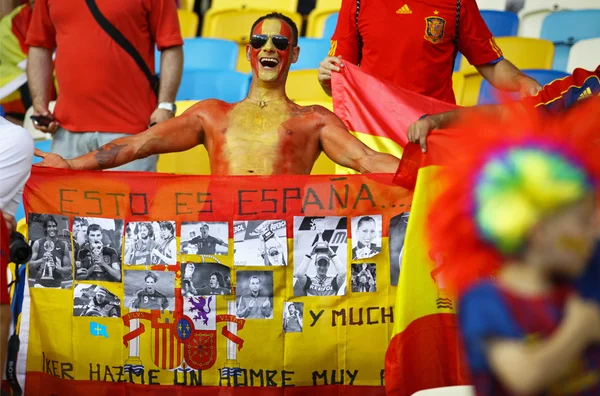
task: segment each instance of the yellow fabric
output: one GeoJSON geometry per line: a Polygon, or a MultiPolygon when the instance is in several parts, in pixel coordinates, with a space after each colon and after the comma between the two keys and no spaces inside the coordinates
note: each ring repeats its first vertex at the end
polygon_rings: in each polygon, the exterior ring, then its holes
{"type": "Polygon", "coordinates": [[[263,14],[265,14],[264,10],[276,10],[281,12],[285,11],[290,12],[296,12],[298,5],[298,0],[213,0],[211,4],[211,10],[234,9],[241,9],[250,8],[263,10],[263,14]]]}
{"type": "Polygon", "coordinates": [[[290,17],[296,24],[301,31],[303,21],[302,16],[294,11],[289,11],[279,6],[277,8],[266,11],[264,8],[238,9],[209,9],[204,16],[204,21],[202,31],[202,36],[226,39],[234,41],[240,44],[245,44],[249,41],[250,30],[253,23],[260,17],[271,11],[278,11],[290,17]]]}
{"type": "MultiPolygon", "coordinates": [[[[5,85],[25,72],[16,66],[18,63],[24,60],[26,56],[22,51],[17,38],[12,32],[12,19],[27,5],[23,5],[14,9],[11,13],[0,19],[0,87],[5,85]]],[[[20,95],[19,90],[2,99],[2,103],[10,102],[19,99],[20,95]]]]}
{"type": "MultiPolygon", "coordinates": [[[[375,136],[369,134],[351,131],[351,133],[367,146],[376,151],[393,155],[399,158],[402,156],[403,148],[391,139],[385,137],[375,136]]],[[[356,171],[336,164],[336,174],[359,174],[356,171]]]]}
{"type": "Polygon", "coordinates": [[[289,72],[286,88],[288,97],[294,101],[308,101],[331,102],[331,98],[324,91],[318,81],[318,71],[315,69],[310,69],[308,70],[297,70],[289,72]]]}
{"type": "Polygon", "coordinates": [[[426,237],[427,211],[432,202],[441,191],[439,183],[432,183],[433,177],[438,168],[429,166],[420,169],[418,176],[405,240],[396,300],[395,311],[396,315],[393,330],[394,335],[400,333],[413,321],[423,316],[440,313],[455,313],[454,304],[447,294],[441,277],[431,272],[436,269],[436,265],[429,256],[429,250],[426,237]]]}
{"type": "Polygon", "coordinates": [[[464,105],[462,104],[465,88],[465,75],[459,72],[454,72],[452,76],[453,86],[453,90],[455,95],[456,103],[459,105],[464,105]]]}
{"type": "Polygon", "coordinates": [[[184,9],[177,9],[180,26],[181,34],[183,38],[192,38],[197,36],[197,32],[199,21],[199,17],[195,12],[184,9]]]}
{"type": "Polygon", "coordinates": [[[192,11],[194,10],[195,0],[181,0],[180,4],[180,8],[187,11],[192,11]]]}

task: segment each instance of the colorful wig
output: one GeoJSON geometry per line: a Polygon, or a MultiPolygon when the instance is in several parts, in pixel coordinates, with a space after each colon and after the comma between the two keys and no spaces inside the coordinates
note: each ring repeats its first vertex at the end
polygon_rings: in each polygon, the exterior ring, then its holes
{"type": "Polygon", "coordinates": [[[440,272],[451,289],[459,294],[479,279],[492,277],[506,258],[518,255],[524,247],[532,228],[541,220],[562,207],[576,201],[595,188],[600,176],[600,99],[589,99],[562,115],[551,117],[536,109],[527,109],[519,105],[508,105],[508,116],[501,120],[476,113],[463,120],[457,127],[456,137],[460,151],[440,169],[439,175],[442,185],[447,186],[430,207],[428,222],[428,234],[431,252],[443,260],[440,272]]]}

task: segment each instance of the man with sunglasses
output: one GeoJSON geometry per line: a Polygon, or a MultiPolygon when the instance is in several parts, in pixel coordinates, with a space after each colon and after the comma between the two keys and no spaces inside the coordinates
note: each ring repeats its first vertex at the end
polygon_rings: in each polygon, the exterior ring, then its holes
{"type": "Polygon", "coordinates": [[[67,161],[57,155],[36,151],[36,155],[45,158],[39,165],[62,168],[83,169],[103,169],[115,167],[134,160],[156,154],[189,150],[199,144],[204,144],[208,152],[212,175],[242,175],[309,174],[321,151],[339,165],[364,173],[391,173],[396,171],[399,161],[397,157],[373,151],[349,133],[341,120],[331,112],[320,106],[298,106],[287,98],[285,88],[290,65],[297,61],[300,51],[297,45],[298,31],[293,21],[278,12],[258,18],[252,27],[250,44],[246,45],[246,56],[252,66],[252,84],[247,98],[237,103],[227,103],[214,99],[201,101],[177,117],[152,127],[144,133],[115,140],[86,155],[67,161]]]}

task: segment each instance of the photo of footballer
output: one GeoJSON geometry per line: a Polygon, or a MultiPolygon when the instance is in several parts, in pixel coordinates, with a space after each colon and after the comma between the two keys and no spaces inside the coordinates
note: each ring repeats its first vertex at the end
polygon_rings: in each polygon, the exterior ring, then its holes
{"type": "Polygon", "coordinates": [[[238,318],[253,319],[273,319],[273,273],[269,271],[240,271],[236,271],[236,279],[237,283],[236,292],[236,309],[238,318]]]}
{"type": "Polygon", "coordinates": [[[227,255],[229,250],[228,241],[229,226],[227,222],[183,222],[181,226],[181,242],[180,253],[192,255],[227,255]]]}
{"type": "Polygon", "coordinates": [[[124,263],[127,265],[176,265],[177,257],[175,226],[175,221],[155,221],[153,222],[132,222],[127,224],[125,239],[125,244],[124,263]]]}
{"type": "Polygon", "coordinates": [[[373,263],[365,263],[363,264],[351,264],[352,275],[351,276],[352,288],[352,292],[376,292],[376,265],[373,263]]]}
{"type": "Polygon", "coordinates": [[[390,219],[389,231],[390,277],[390,286],[398,286],[399,275],[401,268],[405,240],[410,212],[404,212],[398,215],[397,215],[390,219]]]}
{"type": "Polygon", "coordinates": [[[284,302],[283,319],[283,331],[287,333],[290,332],[302,332],[303,326],[303,309],[304,303],[298,302],[284,302]]]}
{"type": "Polygon", "coordinates": [[[181,272],[182,276],[181,287],[181,292],[183,297],[214,295],[231,295],[231,285],[230,268],[224,265],[217,263],[202,263],[186,262],[181,264],[181,272]]]}
{"type": "Polygon", "coordinates": [[[294,217],[294,296],[325,296],[344,295],[346,291],[347,257],[347,217],[328,216],[330,217],[294,217]]]}
{"type": "Polygon", "coordinates": [[[251,221],[238,221],[234,222],[234,266],[283,266],[287,265],[287,251],[286,220],[253,220],[251,221]]]}
{"type": "Polygon", "coordinates": [[[82,316],[101,317],[120,318],[121,314],[121,310],[120,299],[114,294],[109,291],[104,287],[93,284],[77,284],[74,289],[73,316],[82,316]]]}
{"type": "Polygon", "coordinates": [[[88,223],[85,235],[85,240],[82,245],[78,245],[78,249],[75,253],[75,280],[86,280],[116,282],[121,282],[122,278],[121,271],[121,244],[124,226],[124,221],[120,219],[92,218],[83,218],[88,223]]]}
{"type": "Polygon", "coordinates": [[[351,221],[352,229],[352,240],[353,244],[352,255],[352,260],[357,260],[371,258],[377,255],[381,252],[382,240],[382,215],[372,215],[370,216],[353,217],[351,221]]]}
{"type": "Polygon", "coordinates": [[[29,218],[29,236],[32,249],[32,256],[28,264],[29,268],[29,286],[37,288],[70,288],[72,284],[72,273],[71,250],[69,226],[69,220],[66,216],[30,213],[29,218]]]}
{"type": "Polygon", "coordinates": [[[124,286],[125,292],[125,306],[129,308],[152,310],[175,310],[175,273],[164,271],[148,271],[126,270],[124,286]]]}

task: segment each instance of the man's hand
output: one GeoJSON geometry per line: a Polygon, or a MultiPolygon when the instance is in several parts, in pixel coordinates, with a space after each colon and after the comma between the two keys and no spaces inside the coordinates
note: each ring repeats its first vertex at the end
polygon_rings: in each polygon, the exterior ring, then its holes
{"type": "Polygon", "coordinates": [[[331,71],[339,72],[344,65],[341,56],[337,57],[334,56],[325,58],[319,65],[318,72],[318,81],[324,88],[328,88],[328,94],[331,95],[331,71]]]}
{"type": "Polygon", "coordinates": [[[69,160],[66,160],[57,154],[45,152],[35,148],[34,153],[35,156],[43,158],[42,162],[35,164],[35,166],[45,167],[49,167],[67,169],[73,169],[69,160]]]}
{"type": "MultiPolygon", "coordinates": [[[[54,134],[59,126],[58,122],[53,120],[48,126],[44,126],[40,125],[35,122],[33,122],[34,127],[42,132],[54,134]]],[[[36,116],[42,116],[54,119],[53,115],[46,106],[34,106],[34,110],[33,115],[36,116]]]]}
{"type": "Polygon", "coordinates": [[[535,96],[538,92],[542,90],[543,88],[536,80],[530,77],[524,75],[519,79],[520,89],[520,94],[521,98],[523,98],[531,96],[535,96]]]}
{"type": "Polygon", "coordinates": [[[11,215],[7,213],[3,212],[3,217],[9,232],[10,233],[11,233],[17,229],[17,224],[15,218],[11,215]]]}
{"type": "Polygon", "coordinates": [[[248,304],[248,308],[250,308],[254,307],[255,303],[256,305],[256,301],[255,299],[251,299],[249,303],[248,304]]]}
{"type": "Polygon", "coordinates": [[[431,130],[439,128],[437,124],[431,117],[427,117],[417,121],[409,126],[408,131],[408,138],[409,142],[419,144],[423,153],[427,152],[427,145],[426,140],[428,135],[431,130]]]}
{"type": "Polygon", "coordinates": [[[262,307],[267,308],[269,305],[270,307],[270,302],[267,298],[264,303],[263,302],[262,307]]]}
{"type": "Polygon", "coordinates": [[[150,121],[149,125],[152,126],[159,123],[167,120],[173,117],[172,113],[169,111],[165,109],[161,109],[157,108],[158,109],[155,109],[150,118],[150,121]]]}
{"type": "Polygon", "coordinates": [[[565,325],[569,326],[573,329],[574,333],[591,343],[596,343],[600,342],[600,308],[597,303],[591,301],[587,301],[578,296],[573,296],[568,301],[566,305],[565,316],[565,325]]]}

